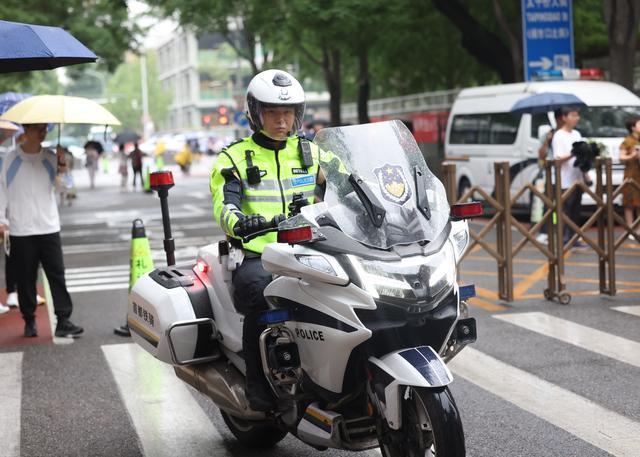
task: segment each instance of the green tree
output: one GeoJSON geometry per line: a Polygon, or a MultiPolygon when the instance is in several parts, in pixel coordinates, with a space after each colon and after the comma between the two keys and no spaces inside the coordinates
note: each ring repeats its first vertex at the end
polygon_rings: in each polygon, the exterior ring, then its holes
{"type": "MultiPolygon", "coordinates": [[[[141,66],[139,57],[135,57],[120,65],[107,83],[107,98],[110,102],[105,105],[121,122],[122,126],[117,130],[130,129],[142,133],[142,122],[143,110],[142,101],[141,66]]],[[[158,73],[155,53],[149,51],[146,55],[149,113],[151,118],[156,126],[166,118],[171,99],[171,95],[162,88],[158,78],[158,73]]]]}

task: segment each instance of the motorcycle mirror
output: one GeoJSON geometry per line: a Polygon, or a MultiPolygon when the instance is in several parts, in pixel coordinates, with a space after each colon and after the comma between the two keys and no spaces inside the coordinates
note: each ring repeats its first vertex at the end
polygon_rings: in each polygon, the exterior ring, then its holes
{"type": "Polygon", "coordinates": [[[460,203],[451,205],[450,210],[450,219],[453,221],[457,221],[480,216],[484,214],[483,206],[481,202],[471,202],[469,203],[460,203]]]}
{"type": "Polygon", "coordinates": [[[311,241],[313,238],[313,234],[311,226],[303,226],[290,229],[280,230],[279,229],[277,239],[278,243],[287,243],[291,245],[311,241]]]}

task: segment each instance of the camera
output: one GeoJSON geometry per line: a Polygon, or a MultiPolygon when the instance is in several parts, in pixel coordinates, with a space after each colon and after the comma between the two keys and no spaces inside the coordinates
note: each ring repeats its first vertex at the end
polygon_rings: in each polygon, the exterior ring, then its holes
{"type": "Polygon", "coordinates": [[[597,144],[593,143],[588,143],[584,141],[573,142],[571,154],[576,157],[574,164],[574,166],[579,168],[583,172],[587,172],[593,168],[595,159],[600,154],[600,150],[597,144]]]}

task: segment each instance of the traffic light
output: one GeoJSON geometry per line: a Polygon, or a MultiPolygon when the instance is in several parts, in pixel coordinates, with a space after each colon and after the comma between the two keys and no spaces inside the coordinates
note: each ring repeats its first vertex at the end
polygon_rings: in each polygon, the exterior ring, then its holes
{"type": "Polygon", "coordinates": [[[221,125],[228,125],[229,121],[228,114],[228,108],[225,106],[219,106],[218,109],[218,124],[221,125]]]}
{"type": "Polygon", "coordinates": [[[202,124],[205,126],[209,126],[211,125],[212,117],[210,114],[205,114],[207,115],[202,116],[202,124]]]}

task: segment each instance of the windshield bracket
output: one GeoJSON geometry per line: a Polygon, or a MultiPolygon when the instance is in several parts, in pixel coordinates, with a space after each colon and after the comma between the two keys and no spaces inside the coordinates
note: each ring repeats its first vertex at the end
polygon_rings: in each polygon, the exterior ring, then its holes
{"type": "Polygon", "coordinates": [[[349,177],[349,181],[355,192],[365,208],[374,226],[378,228],[382,226],[386,213],[386,211],[375,195],[361,178],[355,174],[351,174],[349,177]]]}
{"type": "Polygon", "coordinates": [[[417,206],[419,210],[424,216],[427,220],[431,220],[431,213],[427,194],[426,189],[424,173],[422,171],[418,166],[414,166],[414,174],[416,193],[417,206]]]}

